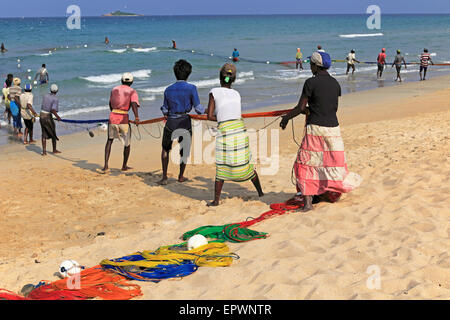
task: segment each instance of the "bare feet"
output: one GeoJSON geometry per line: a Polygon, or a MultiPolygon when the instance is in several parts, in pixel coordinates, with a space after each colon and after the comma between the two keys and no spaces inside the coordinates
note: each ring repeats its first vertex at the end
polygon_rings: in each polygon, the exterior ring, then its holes
{"type": "Polygon", "coordinates": [[[29,142],[27,141],[23,141],[24,146],[25,145],[29,144],[29,142]]]}
{"type": "Polygon", "coordinates": [[[40,155],[45,156],[48,154],[45,152],[44,152],[40,155]]]}
{"type": "Polygon", "coordinates": [[[124,166],[126,167],[122,167],[121,171],[127,171],[133,169],[132,167],[124,166]]]}
{"type": "Polygon", "coordinates": [[[57,150],[55,150],[54,149],[53,154],[60,154],[61,152],[57,150]]]}
{"type": "Polygon", "coordinates": [[[105,167],[101,169],[96,169],[97,174],[98,173],[103,174],[109,173],[109,168],[107,167],[105,167]]]}
{"type": "Polygon", "coordinates": [[[36,143],[36,141],[35,140],[31,140],[30,139],[29,144],[36,143]]]}
{"type": "Polygon", "coordinates": [[[188,181],[189,179],[183,176],[178,178],[178,182],[182,183],[188,181]]]}
{"type": "Polygon", "coordinates": [[[206,205],[209,207],[213,206],[217,206],[220,204],[218,202],[214,201],[211,202],[206,205]]]}
{"type": "Polygon", "coordinates": [[[160,185],[167,185],[168,183],[168,179],[166,178],[161,179],[158,183],[160,185]]]}

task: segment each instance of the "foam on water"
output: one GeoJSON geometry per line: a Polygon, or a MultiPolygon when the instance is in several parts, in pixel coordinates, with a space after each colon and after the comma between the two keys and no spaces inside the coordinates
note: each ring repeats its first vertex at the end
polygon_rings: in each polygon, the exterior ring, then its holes
{"type": "Polygon", "coordinates": [[[366,37],[370,37],[383,36],[383,33],[370,33],[366,34],[345,34],[339,35],[339,37],[344,38],[349,38],[366,37]]]}
{"type": "MultiPolygon", "coordinates": [[[[82,77],[80,78],[90,82],[97,83],[111,83],[118,82],[121,80],[122,74],[120,73],[116,73],[112,74],[108,74],[96,76],[82,77]]],[[[151,70],[150,69],[146,69],[144,70],[140,70],[131,72],[135,78],[140,79],[149,78],[151,74],[151,70]]]]}
{"type": "Polygon", "coordinates": [[[158,50],[157,49],[157,47],[152,47],[150,48],[132,48],[133,51],[141,53],[146,53],[154,51],[158,50]]]}
{"type": "Polygon", "coordinates": [[[84,113],[97,112],[102,111],[109,110],[109,106],[97,106],[95,107],[91,107],[74,109],[70,109],[66,111],[59,112],[58,114],[62,117],[64,117],[76,115],[84,113]]]}

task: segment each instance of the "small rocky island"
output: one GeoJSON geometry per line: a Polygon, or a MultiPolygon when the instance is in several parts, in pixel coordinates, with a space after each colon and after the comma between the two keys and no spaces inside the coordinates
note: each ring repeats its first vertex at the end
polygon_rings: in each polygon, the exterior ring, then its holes
{"type": "Polygon", "coordinates": [[[109,17],[124,16],[128,17],[133,16],[142,16],[142,15],[131,13],[124,12],[120,11],[116,11],[114,12],[101,15],[104,17],[109,17]]]}

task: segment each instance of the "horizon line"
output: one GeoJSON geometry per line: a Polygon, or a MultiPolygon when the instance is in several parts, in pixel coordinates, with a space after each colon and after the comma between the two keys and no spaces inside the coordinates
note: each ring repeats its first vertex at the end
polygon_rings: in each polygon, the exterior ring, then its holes
{"type": "MultiPolygon", "coordinates": [[[[113,16],[104,16],[110,13],[105,13],[100,15],[90,15],[82,16],[82,18],[122,18],[127,17],[131,18],[144,17],[182,17],[217,16],[287,16],[324,15],[322,16],[331,15],[359,15],[368,16],[368,13],[257,13],[227,14],[145,14],[133,13],[133,15],[113,16]]],[[[22,16],[8,17],[0,16],[0,19],[17,19],[40,18],[67,18],[68,14],[63,16],[22,16]]],[[[398,13],[388,12],[386,13],[382,13],[382,15],[450,15],[450,12],[440,13],[398,13]]]]}

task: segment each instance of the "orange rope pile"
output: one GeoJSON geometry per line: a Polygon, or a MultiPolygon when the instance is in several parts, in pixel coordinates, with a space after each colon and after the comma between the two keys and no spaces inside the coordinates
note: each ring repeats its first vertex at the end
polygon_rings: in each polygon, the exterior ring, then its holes
{"type": "MultiPolygon", "coordinates": [[[[26,299],[37,300],[83,300],[97,298],[108,300],[128,300],[142,295],[139,285],[133,284],[123,276],[102,269],[101,266],[96,266],[82,271],[78,282],[73,281],[74,288],[68,288],[68,282],[72,281],[67,278],[40,286],[30,292],[26,299]],[[78,283],[79,288],[75,288],[78,283]]],[[[10,295],[10,299],[21,297],[16,295],[14,296],[10,295]]]]}

